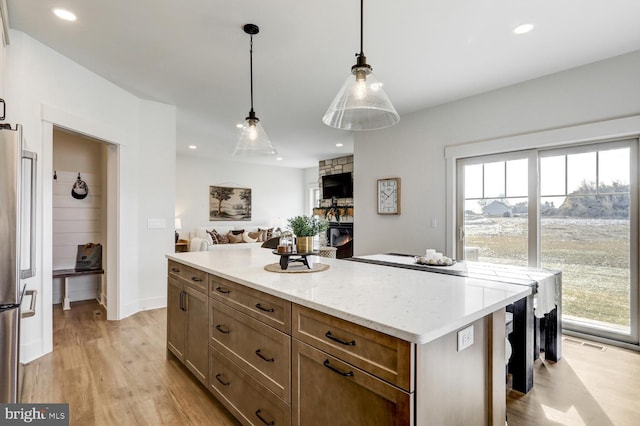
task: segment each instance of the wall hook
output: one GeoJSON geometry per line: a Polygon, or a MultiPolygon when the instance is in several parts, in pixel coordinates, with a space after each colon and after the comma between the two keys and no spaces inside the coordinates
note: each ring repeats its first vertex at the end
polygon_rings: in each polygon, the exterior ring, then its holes
{"type": "Polygon", "coordinates": [[[54,171],[53,179],[56,180],[57,180],[58,176],[57,178],[57,171],[54,171]]]}

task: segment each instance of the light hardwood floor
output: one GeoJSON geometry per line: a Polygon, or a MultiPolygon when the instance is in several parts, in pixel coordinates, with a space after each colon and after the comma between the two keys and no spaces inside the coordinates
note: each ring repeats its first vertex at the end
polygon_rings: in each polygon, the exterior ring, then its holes
{"type": "MultiPolygon", "coordinates": [[[[166,360],[166,311],[162,309],[143,312],[121,321],[106,321],[104,311],[94,302],[75,302],[71,311],[63,311],[60,305],[54,306],[54,352],[26,365],[22,401],[35,403],[66,402],[70,404],[71,425],[235,425],[239,423],[174,359],[166,360]]],[[[566,337],[563,345],[564,357],[558,364],[548,363],[542,359],[535,362],[535,388],[526,395],[510,391],[507,402],[509,426],[533,426],[556,425],[581,426],[634,426],[640,424],[640,353],[605,346],[603,350],[584,344],[582,340],[566,337]]]]}
{"type": "Polygon", "coordinates": [[[176,359],[166,360],[166,309],[161,309],[143,312],[120,321],[106,321],[106,312],[95,302],[74,302],[70,311],[63,311],[60,305],[54,305],[54,321],[53,352],[25,366],[22,402],[46,403],[69,402],[71,425],[238,425],[230,414],[176,359]]]}
{"type": "Polygon", "coordinates": [[[546,362],[543,358],[536,361],[534,369],[534,389],[525,395],[518,392],[509,392],[507,400],[507,406],[509,426],[529,425],[542,426],[551,425],[586,426],[640,426],[640,353],[609,346],[576,338],[565,336],[563,340],[563,357],[558,363],[546,362]]]}

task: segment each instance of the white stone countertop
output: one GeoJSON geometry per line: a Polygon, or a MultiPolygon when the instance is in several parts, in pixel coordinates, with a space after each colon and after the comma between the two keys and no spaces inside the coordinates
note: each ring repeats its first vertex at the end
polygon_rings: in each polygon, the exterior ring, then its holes
{"type": "Polygon", "coordinates": [[[258,247],[249,247],[239,244],[211,252],[194,252],[167,254],[168,258],[281,298],[399,338],[414,343],[423,344],[457,330],[530,294],[532,287],[472,278],[454,276],[313,256],[314,261],[330,265],[327,271],[308,273],[277,273],[266,271],[263,266],[280,261],[278,256],[273,254],[271,250],[258,247]]]}

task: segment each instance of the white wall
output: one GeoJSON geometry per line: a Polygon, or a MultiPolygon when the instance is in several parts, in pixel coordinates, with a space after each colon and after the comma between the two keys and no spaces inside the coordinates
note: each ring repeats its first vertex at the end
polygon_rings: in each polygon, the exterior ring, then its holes
{"type": "MultiPolygon", "coordinates": [[[[575,142],[565,130],[570,127],[631,116],[640,114],[640,51],[632,53],[414,113],[402,116],[397,126],[379,131],[357,133],[355,143],[354,197],[357,201],[354,249],[355,254],[386,252],[422,253],[426,248],[448,249],[450,255],[452,237],[445,232],[445,222],[451,223],[451,194],[453,188],[445,156],[445,147],[481,141],[490,142],[477,144],[474,155],[486,154],[500,150],[514,150],[523,149],[539,136],[542,144],[550,132],[555,134],[555,143],[575,142]],[[398,216],[380,216],[376,214],[376,179],[386,177],[402,177],[402,214],[398,216]],[[491,140],[508,137],[507,142],[500,144],[491,140]]],[[[610,126],[606,126],[612,137],[622,132],[619,121],[610,126]]]]}
{"type": "Polygon", "coordinates": [[[7,121],[23,123],[26,148],[39,154],[38,177],[39,204],[37,210],[37,276],[27,280],[28,288],[38,290],[39,296],[36,316],[22,322],[21,360],[28,361],[52,350],[51,298],[52,244],[51,227],[52,171],[52,128],[56,124],[113,144],[108,149],[109,182],[106,188],[110,198],[108,231],[114,242],[114,256],[109,256],[108,273],[108,316],[118,320],[146,308],[163,306],[166,302],[166,253],[173,251],[173,226],[175,191],[175,107],[142,100],[73,62],[23,33],[11,30],[11,43],[6,52],[5,98],[12,107],[8,110],[7,121]],[[167,227],[160,229],[146,229],[148,217],[165,219],[167,227]]]}
{"type": "Polygon", "coordinates": [[[311,191],[315,189],[319,188],[318,180],[319,178],[319,168],[320,167],[316,166],[303,169],[305,192],[304,203],[305,209],[304,214],[310,215],[312,212],[307,210],[307,207],[312,206],[310,208],[319,207],[318,205],[311,206],[311,191]]]}
{"type": "Polygon", "coordinates": [[[296,215],[308,213],[305,208],[305,190],[303,169],[299,169],[235,163],[188,155],[178,154],[176,158],[176,204],[175,215],[183,220],[179,238],[185,239],[199,227],[204,226],[212,228],[216,225],[235,225],[239,226],[260,225],[280,226],[280,219],[285,220],[296,215]],[[221,186],[252,188],[252,221],[209,221],[209,189],[212,185],[221,186]]]}

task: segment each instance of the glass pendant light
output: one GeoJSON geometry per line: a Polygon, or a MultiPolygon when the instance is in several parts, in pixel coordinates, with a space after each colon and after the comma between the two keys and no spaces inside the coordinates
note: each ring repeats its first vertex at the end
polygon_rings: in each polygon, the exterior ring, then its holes
{"type": "Polygon", "coordinates": [[[236,147],[233,154],[235,156],[266,156],[278,154],[263,128],[258,117],[255,114],[253,107],[253,61],[252,57],[253,49],[253,35],[258,34],[259,30],[259,26],[252,24],[246,24],[243,28],[245,32],[250,35],[250,65],[251,87],[251,107],[248,118],[246,117],[241,129],[236,147]]]}
{"type": "Polygon", "coordinates": [[[361,28],[360,35],[360,53],[356,53],[357,61],[351,69],[351,74],[347,79],[329,107],[323,118],[323,122],[327,125],[335,128],[347,130],[370,130],[384,128],[397,124],[400,118],[382,87],[382,83],[377,80],[372,73],[372,67],[366,63],[366,58],[363,52],[363,0],[361,0],[360,23],[361,28]]]}

